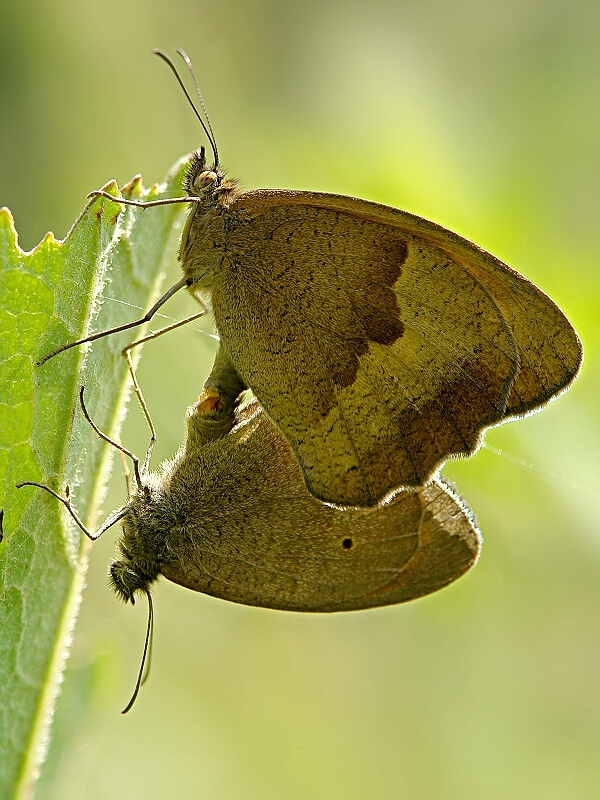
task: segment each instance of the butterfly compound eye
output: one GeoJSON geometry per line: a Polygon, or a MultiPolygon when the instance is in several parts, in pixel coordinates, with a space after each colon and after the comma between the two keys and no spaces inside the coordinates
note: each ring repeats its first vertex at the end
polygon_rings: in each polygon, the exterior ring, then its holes
{"type": "Polygon", "coordinates": [[[206,189],[216,185],[218,179],[216,173],[212,171],[203,171],[195,178],[194,183],[194,188],[199,189],[206,189]]]}
{"type": "Polygon", "coordinates": [[[149,581],[141,575],[134,571],[124,561],[116,561],[111,564],[109,572],[109,581],[112,588],[120,599],[126,602],[135,603],[134,595],[136,591],[143,591],[147,593],[149,581]]]}

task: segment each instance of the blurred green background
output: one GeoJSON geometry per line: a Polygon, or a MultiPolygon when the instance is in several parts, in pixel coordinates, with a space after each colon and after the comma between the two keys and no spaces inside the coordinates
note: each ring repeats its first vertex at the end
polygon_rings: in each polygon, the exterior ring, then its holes
{"type": "MultiPolygon", "coordinates": [[[[490,432],[476,457],[445,469],[474,511],[485,539],[482,560],[472,573],[447,590],[408,605],[339,615],[310,616],[235,606],[162,582],[155,591],[156,631],[152,675],[129,716],[119,715],[131,692],[142,651],[146,609],[119,606],[106,587],[106,565],[115,550],[113,531],[92,547],[88,580],[38,798],[211,798],[414,798],[418,800],[592,797],[600,782],[600,701],[597,675],[600,637],[599,506],[599,168],[600,10],[592,0],[331,2],[135,0],[2,3],[0,11],[0,203],[13,209],[23,248],[33,247],[49,229],[62,238],[84,204],[86,193],[114,177],[122,184],[139,171],[147,184],[160,180],[177,157],[206,142],[167,67],[149,53],[152,47],[186,47],[196,65],[225,167],[248,187],[304,188],[349,194],[395,205],[434,220],[477,242],[531,278],[559,303],[583,338],[587,361],[574,388],[538,415],[490,432]]],[[[196,398],[209,366],[215,342],[196,328],[171,334],[147,347],[138,373],[160,437],[155,460],[172,455],[182,438],[184,408],[196,398]]],[[[149,436],[134,404],[122,435],[127,446],[142,453],[149,436]]],[[[104,507],[107,511],[124,500],[123,479],[116,473],[104,507]]],[[[191,299],[173,299],[165,311],[177,318],[197,310],[191,299]]],[[[179,277],[175,259],[167,284],[179,277]]]]}

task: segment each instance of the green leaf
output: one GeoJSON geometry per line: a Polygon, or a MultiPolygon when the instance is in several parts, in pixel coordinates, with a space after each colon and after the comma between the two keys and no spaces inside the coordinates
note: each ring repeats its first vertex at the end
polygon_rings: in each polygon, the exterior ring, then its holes
{"type": "MultiPolygon", "coordinates": [[[[63,242],[48,234],[36,249],[28,253],[20,250],[10,211],[0,210],[0,507],[4,509],[4,540],[0,547],[0,693],[0,797],[24,797],[30,789],[43,756],[56,694],[80,600],[89,544],[59,502],[41,490],[30,487],[15,488],[20,481],[44,482],[62,494],[67,484],[80,516],[92,530],[97,526],[96,512],[107,477],[111,453],[84,419],[78,404],[79,385],[86,386],[86,406],[98,427],[117,436],[129,392],[126,365],[120,351],[135,335],[131,330],[96,341],[93,346],[73,348],[36,367],[36,362],[53,349],[88,333],[132,321],[157,297],[164,261],[174,252],[174,237],[182,216],[183,205],[172,204],[145,211],[98,198],[88,204],[63,242]]],[[[145,191],[139,176],[122,189],[123,196],[144,200],[179,195],[183,170],[182,161],[172,169],[164,184],[145,191]]],[[[104,188],[112,194],[119,194],[114,182],[104,188]]]]}

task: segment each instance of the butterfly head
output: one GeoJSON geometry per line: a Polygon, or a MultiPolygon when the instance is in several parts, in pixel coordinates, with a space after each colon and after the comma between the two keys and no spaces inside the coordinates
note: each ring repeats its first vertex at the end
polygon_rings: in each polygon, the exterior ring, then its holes
{"type": "Polygon", "coordinates": [[[184,188],[188,196],[193,197],[200,197],[211,194],[217,191],[225,175],[218,166],[213,165],[209,166],[206,159],[205,147],[201,147],[200,150],[193,152],[190,158],[184,182],[184,188]]]}
{"type": "Polygon", "coordinates": [[[160,511],[160,498],[145,484],[133,492],[127,504],[127,512],[123,518],[123,534],[118,544],[120,558],[112,562],[109,571],[109,584],[119,598],[125,602],[135,603],[135,595],[140,592],[147,595],[151,584],[157,579],[160,572],[161,541],[164,541],[164,531],[160,511]]]}
{"type": "Polygon", "coordinates": [[[192,211],[199,205],[206,207],[223,206],[228,206],[232,199],[239,192],[239,185],[238,181],[226,177],[225,172],[216,164],[209,166],[206,159],[205,149],[202,147],[191,155],[184,182],[184,190],[188,196],[200,198],[203,202],[192,204],[192,211]]]}

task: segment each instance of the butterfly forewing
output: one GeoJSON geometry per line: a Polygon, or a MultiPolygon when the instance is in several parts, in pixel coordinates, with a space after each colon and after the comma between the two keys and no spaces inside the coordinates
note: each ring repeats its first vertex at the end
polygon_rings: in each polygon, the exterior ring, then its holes
{"type": "MultiPolygon", "coordinates": [[[[208,274],[215,317],[220,337],[242,379],[254,392],[297,454],[310,493],[323,500],[344,505],[372,506],[393,489],[423,485],[449,456],[474,452],[485,428],[541,405],[572,381],[581,359],[580,344],[568,321],[551,301],[531,283],[480,248],[433,223],[389,207],[345,197],[315,193],[265,190],[235,194],[227,206],[198,212],[194,233],[204,247],[194,250],[193,269],[208,274]]],[[[182,243],[183,269],[193,270],[185,258],[190,243],[182,243]]],[[[201,280],[191,291],[203,289],[201,280]]]]}

